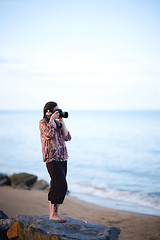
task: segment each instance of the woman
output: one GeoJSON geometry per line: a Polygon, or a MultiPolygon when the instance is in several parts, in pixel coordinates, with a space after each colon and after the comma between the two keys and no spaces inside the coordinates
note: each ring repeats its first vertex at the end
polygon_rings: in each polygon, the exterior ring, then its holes
{"type": "Polygon", "coordinates": [[[48,194],[48,198],[50,209],[50,220],[58,222],[65,222],[67,219],[62,218],[58,215],[58,211],[59,205],[63,203],[67,190],[66,174],[67,172],[67,163],[68,155],[66,146],[65,141],[71,140],[71,136],[65,125],[63,118],[60,117],[59,106],[54,102],[47,102],[44,107],[43,111],[44,115],[42,119],[39,124],[41,136],[42,150],[43,160],[46,164],[47,169],[51,179],[50,184],[50,189],[48,194]]]}

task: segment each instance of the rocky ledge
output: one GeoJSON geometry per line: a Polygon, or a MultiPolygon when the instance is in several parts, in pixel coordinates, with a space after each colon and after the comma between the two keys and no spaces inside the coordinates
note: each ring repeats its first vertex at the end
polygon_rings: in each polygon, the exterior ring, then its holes
{"type": "Polygon", "coordinates": [[[67,221],[66,223],[54,223],[53,221],[49,220],[49,216],[45,215],[41,216],[18,215],[13,219],[9,219],[4,213],[0,211],[0,217],[4,219],[0,219],[0,239],[3,240],[8,240],[6,239],[15,240],[66,240],[70,239],[75,240],[117,240],[120,233],[120,229],[115,227],[109,227],[90,223],[79,220],[66,217],[67,221]]]}

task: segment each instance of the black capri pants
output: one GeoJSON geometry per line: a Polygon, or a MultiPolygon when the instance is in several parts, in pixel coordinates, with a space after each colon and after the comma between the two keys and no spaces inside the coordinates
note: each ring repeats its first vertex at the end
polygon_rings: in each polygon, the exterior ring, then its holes
{"type": "Polygon", "coordinates": [[[55,161],[53,160],[52,162],[46,163],[46,166],[51,179],[50,183],[50,187],[48,195],[48,200],[51,201],[52,204],[62,204],[64,200],[67,190],[67,183],[66,179],[67,169],[67,161],[55,161]]]}

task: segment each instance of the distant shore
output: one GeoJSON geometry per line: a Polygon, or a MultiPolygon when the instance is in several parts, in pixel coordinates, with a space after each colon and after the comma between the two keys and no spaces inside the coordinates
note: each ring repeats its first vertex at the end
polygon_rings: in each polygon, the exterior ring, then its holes
{"type": "MultiPolygon", "coordinates": [[[[152,239],[156,240],[160,239],[160,217],[148,215],[138,214],[130,212],[124,211],[120,211],[101,207],[81,201],[75,198],[67,195],[63,204],[60,208],[60,213],[61,215],[83,220],[84,221],[88,221],[90,222],[108,226],[115,226],[121,228],[120,240],[141,240],[152,239]]],[[[2,186],[0,189],[0,209],[10,217],[14,217],[17,215],[48,215],[49,213],[48,209],[47,192],[46,190],[29,190],[13,188],[9,186],[2,186]]]]}

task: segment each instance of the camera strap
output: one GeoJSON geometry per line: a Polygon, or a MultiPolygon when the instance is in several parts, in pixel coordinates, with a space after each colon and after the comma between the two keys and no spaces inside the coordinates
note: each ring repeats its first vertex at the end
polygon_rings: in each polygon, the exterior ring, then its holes
{"type": "Polygon", "coordinates": [[[62,128],[62,124],[60,123],[57,122],[59,121],[54,120],[58,129],[62,128]]]}

